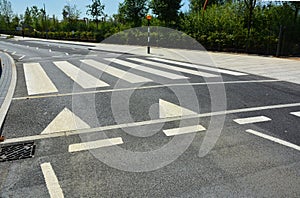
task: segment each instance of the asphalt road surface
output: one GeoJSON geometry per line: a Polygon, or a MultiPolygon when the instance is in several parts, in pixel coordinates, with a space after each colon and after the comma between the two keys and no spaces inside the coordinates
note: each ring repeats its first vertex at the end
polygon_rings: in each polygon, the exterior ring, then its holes
{"type": "Polygon", "coordinates": [[[300,85],[226,69],[217,71],[213,67],[199,64],[193,65],[182,62],[176,62],[159,57],[89,50],[87,45],[56,43],[49,41],[23,40],[19,41],[0,39],[0,50],[9,53],[15,60],[17,72],[17,83],[13,99],[3,127],[3,134],[7,138],[1,147],[23,143],[32,143],[36,146],[32,151],[33,157],[19,160],[5,161],[9,154],[0,156],[0,197],[242,197],[300,197],[300,191],[300,135],[300,85]]]}

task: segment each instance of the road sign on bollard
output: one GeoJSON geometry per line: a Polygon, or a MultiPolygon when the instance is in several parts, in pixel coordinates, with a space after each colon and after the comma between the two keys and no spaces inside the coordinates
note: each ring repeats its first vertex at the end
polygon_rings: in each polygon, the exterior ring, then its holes
{"type": "Polygon", "coordinates": [[[152,18],[152,17],[149,13],[146,17],[148,21],[148,40],[147,44],[148,42],[147,49],[147,53],[150,54],[150,22],[152,18]]]}

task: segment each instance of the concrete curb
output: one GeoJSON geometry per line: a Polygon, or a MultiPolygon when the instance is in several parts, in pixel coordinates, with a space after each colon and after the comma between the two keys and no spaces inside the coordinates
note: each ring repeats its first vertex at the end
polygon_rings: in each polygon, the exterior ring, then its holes
{"type": "Polygon", "coordinates": [[[8,111],[13,97],[14,91],[16,86],[17,74],[15,63],[12,57],[5,53],[0,53],[2,72],[2,74],[0,78],[0,135],[2,135],[2,127],[4,123],[6,115],[8,111]]]}

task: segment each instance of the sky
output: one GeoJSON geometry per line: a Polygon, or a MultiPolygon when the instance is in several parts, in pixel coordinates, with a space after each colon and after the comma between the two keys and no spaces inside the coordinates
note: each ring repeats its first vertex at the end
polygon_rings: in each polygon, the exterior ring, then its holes
{"type": "MultiPolygon", "coordinates": [[[[62,19],[62,9],[69,1],[71,5],[76,5],[77,7],[81,12],[81,18],[86,17],[86,6],[90,4],[92,0],[50,0],[52,1],[46,0],[8,0],[11,2],[12,6],[13,12],[17,14],[24,14],[26,7],[31,7],[35,5],[39,8],[43,8],[44,3],[45,5],[46,11],[49,16],[51,16],[54,14],[60,19],[62,19]]],[[[110,16],[113,14],[117,13],[119,3],[125,1],[123,0],[101,0],[101,2],[105,5],[105,9],[104,12],[110,16]]],[[[181,9],[184,12],[188,10],[188,0],[181,0],[184,5],[181,9]]]]}

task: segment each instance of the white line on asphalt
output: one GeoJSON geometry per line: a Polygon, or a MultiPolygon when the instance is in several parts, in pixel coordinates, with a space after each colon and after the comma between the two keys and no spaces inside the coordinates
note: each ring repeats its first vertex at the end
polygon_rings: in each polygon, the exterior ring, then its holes
{"type": "Polygon", "coordinates": [[[44,163],[40,165],[43,173],[46,184],[49,194],[51,198],[63,198],[64,196],[63,192],[61,188],[58,180],[52,167],[50,163],[44,163]]]}
{"type": "Polygon", "coordinates": [[[13,98],[13,100],[20,100],[31,99],[44,98],[57,97],[61,97],[77,95],[95,94],[99,93],[118,92],[123,91],[138,90],[142,90],[160,88],[168,87],[185,86],[197,86],[210,85],[229,84],[235,84],[254,83],[264,83],[275,82],[279,82],[282,80],[253,80],[251,81],[237,81],[217,82],[212,82],[206,83],[208,82],[202,83],[186,83],[178,84],[180,83],[170,84],[159,85],[147,86],[137,87],[125,88],[101,90],[96,91],[78,92],[62,94],[48,95],[39,96],[21,97],[17,98],[13,98]]]}
{"type": "Polygon", "coordinates": [[[169,65],[164,64],[152,61],[149,61],[137,58],[127,58],[134,61],[141,62],[146,64],[151,65],[158,67],[167,69],[181,72],[185,73],[199,76],[204,77],[216,77],[218,76],[210,73],[209,73],[193,70],[183,68],[169,65]]]}
{"type": "Polygon", "coordinates": [[[253,117],[249,117],[245,118],[234,119],[233,121],[241,125],[247,124],[254,123],[262,122],[271,121],[271,119],[265,116],[257,116],[253,117]]]}
{"type": "Polygon", "coordinates": [[[40,49],[38,48],[40,47],[36,47],[36,50],[40,49]]]}
{"type": "Polygon", "coordinates": [[[7,52],[7,49],[4,49],[4,52],[7,52]]]}
{"type": "Polygon", "coordinates": [[[68,56],[70,54],[68,53],[64,53],[68,56]]]}
{"type": "Polygon", "coordinates": [[[49,52],[52,52],[51,48],[50,50],[49,48],[49,52]]]}
{"type": "Polygon", "coordinates": [[[16,51],[12,52],[12,55],[15,55],[16,53],[16,51]]]}
{"type": "Polygon", "coordinates": [[[118,59],[110,58],[106,58],[104,59],[113,62],[111,63],[116,63],[124,66],[138,70],[149,73],[160,76],[171,79],[186,79],[189,77],[185,77],[184,75],[178,75],[173,73],[167,72],[161,70],[155,69],[148,67],[137,64],[122,60],[118,59]]]}
{"type": "Polygon", "coordinates": [[[175,61],[169,60],[158,58],[154,58],[150,57],[152,58],[147,58],[149,59],[163,62],[168,63],[184,66],[192,68],[196,68],[209,71],[221,73],[237,76],[244,76],[249,74],[238,72],[227,70],[216,68],[204,66],[197,65],[189,63],[175,61]]]}
{"type": "Polygon", "coordinates": [[[22,137],[17,138],[7,139],[4,142],[0,143],[0,145],[27,141],[31,141],[50,138],[68,136],[72,135],[85,134],[97,132],[101,132],[109,130],[124,128],[134,127],[147,125],[154,124],[158,124],[175,121],[182,120],[192,119],[196,118],[216,116],[222,115],[226,115],[238,113],[251,112],[263,110],[277,109],[293,107],[299,107],[300,103],[293,103],[289,104],[283,104],[266,106],[246,108],[242,109],[237,109],[222,111],[206,113],[194,115],[190,115],[182,117],[161,118],[160,119],[144,121],[139,122],[127,123],[116,125],[103,126],[95,128],[88,129],[84,129],[73,131],[67,131],[54,133],[43,135],[38,135],[22,137]]]}
{"type": "Polygon", "coordinates": [[[106,64],[101,63],[93,60],[92,59],[88,59],[86,60],[82,60],[80,61],[99,70],[109,74],[113,76],[117,77],[131,83],[152,82],[150,81],[153,81],[149,79],[123,70],[115,68],[106,64]]]}
{"type": "Polygon", "coordinates": [[[196,115],[197,113],[188,109],[175,104],[164,100],[163,99],[159,99],[159,118],[175,117],[182,116],[192,115],[196,115]]]}
{"type": "Polygon", "coordinates": [[[81,151],[94,149],[111,146],[116,145],[123,144],[123,141],[121,137],[116,138],[106,139],[89,142],[74,144],[69,145],[69,152],[76,152],[81,151]]]}
{"type": "Polygon", "coordinates": [[[186,127],[176,128],[164,130],[162,131],[164,132],[166,136],[172,136],[185,134],[189,133],[193,133],[202,131],[207,130],[201,125],[196,125],[194,126],[190,126],[186,127]]]}
{"type": "Polygon", "coordinates": [[[105,87],[110,86],[110,85],[98,79],[82,70],[81,69],[66,61],[59,61],[55,62],[52,62],[61,70],[74,81],[80,85],[82,87],[86,89],[87,88],[105,87]]]}
{"type": "Polygon", "coordinates": [[[246,132],[269,140],[280,144],[286,146],[297,150],[300,151],[300,146],[296,145],[286,141],[282,140],[278,138],[273,137],[269,135],[264,134],[260,132],[250,129],[246,130],[246,132]]]}
{"type": "Polygon", "coordinates": [[[24,63],[23,67],[24,67],[25,80],[26,82],[27,87],[28,95],[42,94],[49,93],[58,92],[57,88],[55,86],[43,69],[39,63],[24,63]]]}
{"type": "Polygon", "coordinates": [[[26,55],[24,55],[20,57],[19,60],[23,59],[25,56],[26,55]]]}
{"type": "Polygon", "coordinates": [[[295,116],[300,117],[300,111],[296,112],[291,112],[290,114],[294,115],[295,116]]]}

